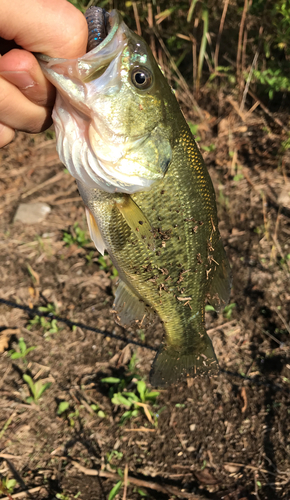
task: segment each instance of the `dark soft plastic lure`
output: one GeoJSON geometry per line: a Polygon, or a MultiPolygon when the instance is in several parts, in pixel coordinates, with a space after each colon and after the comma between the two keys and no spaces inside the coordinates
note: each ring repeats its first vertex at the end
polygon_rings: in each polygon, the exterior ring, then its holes
{"type": "Polygon", "coordinates": [[[96,47],[106,38],[107,34],[107,20],[108,16],[107,12],[103,9],[99,7],[91,6],[86,12],[85,16],[87,21],[89,34],[88,39],[87,51],[89,52],[96,47]]]}

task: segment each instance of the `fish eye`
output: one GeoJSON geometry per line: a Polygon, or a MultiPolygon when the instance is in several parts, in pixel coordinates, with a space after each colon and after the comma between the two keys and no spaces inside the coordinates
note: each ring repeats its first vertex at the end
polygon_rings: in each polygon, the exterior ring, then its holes
{"type": "Polygon", "coordinates": [[[136,88],[143,90],[143,89],[147,89],[151,86],[153,79],[151,71],[150,72],[147,68],[139,67],[133,70],[131,74],[131,78],[132,82],[136,88]]]}

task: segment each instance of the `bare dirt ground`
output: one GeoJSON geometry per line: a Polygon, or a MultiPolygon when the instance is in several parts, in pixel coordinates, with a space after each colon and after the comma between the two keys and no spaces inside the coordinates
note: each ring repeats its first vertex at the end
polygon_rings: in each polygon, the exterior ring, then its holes
{"type": "Polygon", "coordinates": [[[286,138],[278,121],[284,116],[269,116],[258,109],[249,115],[237,114],[238,104],[231,97],[218,112],[205,111],[197,133],[216,190],[221,233],[233,272],[231,305],[224,314],[207,313],[207,325],[220,362],[220,375],[213,379],[195,379],[163,391],[155,398],[141,398],[136,385],[140,379],[146,382],[149,392],[148,375],[154,352],[131,341],[157,348],[162,338],[162,328],[158,321],[145,330],[126,330],[116,325],[110,311],[117,279],[108,260],[103,261],[88,239],[83,205],[74,182],[59,162],[51,133],[31,137],[20,132],[12,144],[0,151],[0,256],[1,298],[21,306],[51,310],[59,316],[92,327],[96,332],[38,316],[27,311],[0,302],[0,498],[25,498],[38,499],[56,499],[105,500],[117,483],[120,488],[116,498],[125,500],[189,498],[193,499],[260,500],[290,499],[290,285],[290,158],[281,141],[286,138]],[[52,209],[42,223],[26,225],[12,220],[19,203],[46,202],[52,209]],[[135,394],[136,406],[118,404],[112,393],[124,390],[135,394]],[[19,351],[19,338],[24,338],[27,347],[37,347],[20,358],[11,357],[11,350],[19,351]],[[36,382],[45,389],[39,399],[33,396],[36,382]],[[120,380],[114,384],[102,381],[106,376],[120,380]],[[110,334],[124,337],[128,343],[112,338],[110,334]],[[125,411],[133,413],[123,422],[125,411]],[[16,478],[16,485],[6,482],[16,478]]]}

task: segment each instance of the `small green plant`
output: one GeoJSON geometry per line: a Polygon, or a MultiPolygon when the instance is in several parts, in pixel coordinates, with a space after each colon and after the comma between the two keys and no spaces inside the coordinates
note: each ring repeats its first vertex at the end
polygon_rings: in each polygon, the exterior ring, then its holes
{"type": "Polygon", "coordinates": [[[280,258],[279,263],[282,269],[287,271],[290,272],[290,253],[285,256],[286,257],[280,258]]]}
{"type": "Polygon", "coordinates": [[[90,405],[90,406],[92,410],[96,413],[99,418],[105,418],[106,416],[106,415],[103,410],[101,410],[99,405],[93,404],[90,405]]]}
{"type": "Polygon", "coordinates": [[[80,409],[76,409],[76,410],[68,414],[68,418],[70,425],[70,427],[74,427],[75,425],[75,420],[79,418],[80,415],[79,410],[80,409]]]}
{"type": "Polygon", "coordinates": [[[214,307],[212,305],[208,304],[206,305],[205,306],[205,312],[216,312],[214,307]]]}
{"type": "Polygon", "coordinates": [[[229,197],[225,196],[223,192],[223,187],[221,184],[218,189],[219,189],[218,198],[218,204],[224,208],[226,210],[230,209],[229,208],[229,197]]]}
{"type": "Polygon", "coordinates": [[[188,125],[190,129],[191,133],[196,137],[194,137],[196,142],[200,141],[201,139],[201,137],[197,135],[199,124],[195,124],[189,121],[188,120],[188,125]]]}
{"type": "Polygon", "coordinates": [[[214,80],[217,76],[221,76],[226,77],[226,78],[228,81],[228,83],[234,85],[236,82],[236,78],[234,74],[233,73],[233,67],[231,66],[217,66],[215,71],[210,75],[209,80],[210,81],[214,80]]]}
{"type": "Polygon", "coordinates": [[[111,468],[115,468],[115,466],[111,463],[114,458],[117,460],[121,460],[123,457],[123,453],[116,450],[112,450],[111,452],[106,454],[107,462],[113,467],[111,468]]]}
{"type": "Polygon", "coordinates": [[[70,405],[70,403],[66,401],[61,401],[58,406],[57,413],[57,415],[61,415],[69,409],[70,405]]]}
{"type": "Polygon", "coordinates": [[[6,495],[10,495],[13,492],[17,482],[15,479],[10,479],[6,477],[2,477],[4,478],[0,478],[0,494],[6,495]]]}
{"type": "Polygon", "coordinates": [[[79,408],[74,409],[74,411],[69,412],[70,407],[70,403],[66,401],[61,401],[58,406],[57,413],[60,416],[64,416],[68,419],[70,427],[74,427],[75,425],[75,420],[79,418],[80,414],[79,410],[83,408],[83,405],[80,405],[79,408]]]}
{"type": "Polygon", "coordinates": [[[151,411],[150,406],[156,403],[156,400],[159,395],[159,391],[152,391],[147,388],[145,381],[141,380],[138,380],[135,386],[135,392],[126,390],[126,387],[128,380],[111,377],[102,379],[102,382],[114,385],[109,389],[109,396],[113,405],[128,408],[121,417],[120,422],[121,426],[126,420],[137,417],[142,413],[145,414],[150,422],[157,426],[158,420],[158,415],[151,411]],[[117,392],[115,392],[115,386],[117,386],[117,392]]]}
{"type": "Polygon", "coordinates": [[[211,152],[215,150],[216,149],[216,145],[212,143],[209,146],[203,145],[201,147],[204,151],[209,152],[211,152]]]}
{"type": "Polygon", "coordinates": [[[138,493],[141,497],[146,497],[149,495],[141,489],[139,488],[134,488],[133,491],[134,493],[138,493]]]}
{"type": "Polygon", "coordinates": [[[116,268],[113,266],[112,262],[108,256],[107,255],[105,256],[100,255],[97,262],[99,266],[99,268],[107,273],[110,273],[110,278],[112,279],[118,276],[118,272],[116,268]]]}
{"type": "MultiPolygon", "coordinates": [[[[49,337],[49,334],[53,334],[58,333],[59,329],[59,327],[56,319],[51,318],[46,318],[43,316],[35,315],[33,319],[29,320],[27,327],[28,330],[31,330],[33,326],[40,326],[44,329],[45,335],[45,337],[49,337]]],[[[56,308],[54,304],[50,303],[49,303],[45,306],[41,306],[37,309],[41,312],[47,313],[50,314],[56,314],[56,308]]]]}
{"type": "Polygon", "coordinates": [[[89,240],[86,236],[86,231],[85,231],[80,228],[78,223],[76,222],[72,228],[70,233],[68,232],[64,232],[63,235],[63,241],[67,244],[65,245],[70,246],[74,244],[81,248],[90,243],[90,238],[89,240]]]}
{"type": "Polygon", "coordinates": [[[87,255],[86,253],[85,257],[89,265],[91,263],[94,257],[95,253],[95,251],[94,250],[90,251],[87,255]]]}
{"type": "Polygon", "coordinates": [[[82,1],[78,0],[70,0],[68,1],[83,13],[85,12],[86,8],[87,2],[82,1]]]}
{"type": "Polygon", "coordinates": [[[231,303],[227,305],[224,309],[223,314],[226,318],[226,319],[230,320],[232,315],[233,310],[236,306],[236,303],[231,303]]]}
{"type": "Polygon", "coordinates": [[[32,396],[26,398],[26,402],[30,404],[33,402],[33,403],[38,404],[38,402],[43,393],[51,386],[51,382],[48,382],[44,383],[40,380],[34,383],[33,379],[27,374],[23,374],[23,379],[29,387],[32,396]]]}
{"type": "Polygon", "coordinates": [[[63,492],[64,493],[58,493],[54,496],[59,500],[71,500],[70,497],[63,492]]]}
{"type": "MultiPolygon", "coordinates": [[[[70,407],[70,403],[66,401],[61,401],[58,406],[57,411],[57,415],[61,416],[65,416],[69,421],[71,427],[74,427],[75,423],[75,419],[79,417],[80,415],[80,410],[84,408],[85,407],[81,404],[78,408],[73,411],[69,412],[70,407]]],[[[99,418],[106,418],[106,414],[101,410],[99,405],[95,404],[91,404],[90,406],[91,408],[96,414],[99,418]]]]}
{"type": "Polygon", "coordinates": [[[138,331],[137,329],[137,333],[141,341],[144,342],[146,338],[145,331],[143,329],[139,329],[138,331]]]}
{"type": "MultiPolygon", "coordinates": [[[[279,68],[274,69],[268,68],[262,71],[258,70],[253,70],[253,76],[256,81],[264,86],[266,91],[267,91],[270,99],[273,99],[275,92],[290,92],[290,78],[279,68]]],[[[245,75],[247,79],[248,75],[245,75]]]]}
{"type": "Polygon", "coordinates": [[[119,492],[122,487],[123,483],[123,476],[121,476],[122,472],[123,471],[119,470],[118,473],[122,479],[118,481],[110,491],[108,496],[108,500],[113,500],[119,492]]]}
{"type": "Polygon", "coordinates": [[[238,182],[244,179],[244,176],[242,171],[242,167],[238,165],[237,167],[237,171],[235,176],[234,174],[233,180],[236,182],[238,182]]]}
{"type": "Polygon", "coordinates": [[[13,349],[8,352],[8,354],[12,360],[20,359],[24,359],[25,362],[27,362],[25,358],[31,352],[36,349],[36,346],[34,346],[27,348],[26,344],[23,337],[20,337],[18,341],[18,350],[15,350],[13,349]]]}
{"type": "Polygon", "coordinates": [[[124,475],[122,471],[118,466],[114,464],[114,460],[121,460],[123,457],[123,453],[116,450],[112,450],[111,452],[106,454],[106,461],[110,466],[110,468],[115,470],[117,472],[121,479],[116,483],[110,491],[108,496],[108,500],[113,500],[116,496],[122,487],[123,483],[123,479],[124,475]]]}
{"type": "Polygon", "coordinates": [[[59,500],[71,500],[71,498],[78,499],[81,494],[80,490],[77,494],[72,497],[69,496],[64,493],[66,492],[58,493],[54,496],[59,500]]]}
{"type": "Polygon", "coordinates": [[[56,319],[47,319],[44,317],[36,315],[33,319],[29,321],[29,326],[28,324],[27,329],[31,330],[32,326],[35,325],[40,325],[45,331],[45,336],[47,336],[47,334],[54,334],[58,332],[59,330],[58,326],[57,321],[56,319]]]}

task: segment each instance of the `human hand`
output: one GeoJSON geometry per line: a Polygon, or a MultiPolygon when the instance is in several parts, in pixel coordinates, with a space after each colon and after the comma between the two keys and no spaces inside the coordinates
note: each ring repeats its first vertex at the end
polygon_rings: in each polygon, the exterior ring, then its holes
{"type": "Polygon", "coordinates": [[[0,148],[6,145],[14,139],[15,129],[33,133],[38,133],[51,125],[51,112],[55,98],[55,90],[51,83],[45,78],[35,57],[31,52],[40,52],[52,57],[65,58],[76,58],[85,54],[88,34],[85,17],[78,10],[65,0],[0,0],[0,148]]]}

